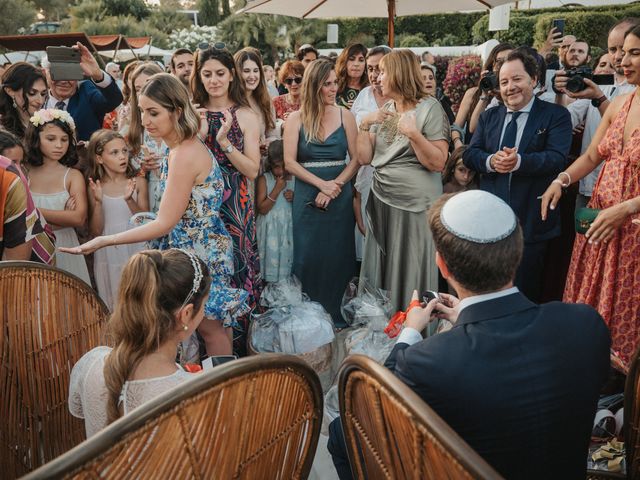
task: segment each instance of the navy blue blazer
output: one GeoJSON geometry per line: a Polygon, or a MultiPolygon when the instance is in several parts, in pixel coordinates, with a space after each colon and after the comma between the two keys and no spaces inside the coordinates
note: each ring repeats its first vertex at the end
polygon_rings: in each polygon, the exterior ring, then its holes
{"type": "Polygon", "coordinates": [[[480,116],[477,128],[463,157],[464,164],[469,168],[479,173],[479,188],[496,195],[496,179],[502,175],[511,175],[509,198],[503,198],[512,208],[518,217],[523,230],[525,242],[535,242],[547,240],[560,235],[560,224],[559,209],[551,211],[546,221],[541,221],[540,200],[536,199],[543,194],[551,182],[567,165],[567,158],[572,140],[572,125],[569,112],[565,107],[544,101],[536,98],[525,125],[518,152],[521,156],[521,163],[519,169],[511,174],[488,173],[486,167],[486,158],[499,150],[500,140],[506,114],[506,107],[502,105],[487,110],[480,116]]]}
{"type": "Polygon", "coordinates": [[[604,321],[594,309],[584,304],[565,304],[558,302],[536,305],[519,292],[504,297],[468,306],[460,314],[457,322],[451,330],[428,338],[411,346],[402,342],[395,346],[385,364],[390,369],[440,415],[462,438],[507,479],[572,479],[585,478],[588,445],[600,390],[607,378],[609,367],[610,335],[604,321]]]}
{"type": "Polygon", "coordinates": [[[102,127],[104,116],[115,109],[122,103],[123,99],[122,94],[114,79],[106,88],[100,88],[91,80],[78,82],[78,88],[76,92],[69,100],[67,110],[75,121],[77,133],[77,140],[89,140],[90,135],[102,127]]]}

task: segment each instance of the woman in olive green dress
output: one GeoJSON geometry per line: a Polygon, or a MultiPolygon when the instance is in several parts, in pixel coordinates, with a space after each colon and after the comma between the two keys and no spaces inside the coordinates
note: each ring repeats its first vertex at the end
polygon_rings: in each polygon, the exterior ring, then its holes
{"type": "Polygon", "coordinates": [[[366,234],[361,276],[375,286],[390,291],[392,304],[398,309],[405,309],[411,300],[412,291],[437,290],[438,282],[434,246],[427,224],[426,212],[434,201],[442,194],[441,172],[446,161],[449,139],[449,122],[439,102],[424,90],[419,63],[410,50],[396,50],[385,56],[380,62],[382,94],[391,99],[379,110],[364,117],[361,123],[357,142],[360,162],[374,166],[372,189],[367,205],[366,234]]]}

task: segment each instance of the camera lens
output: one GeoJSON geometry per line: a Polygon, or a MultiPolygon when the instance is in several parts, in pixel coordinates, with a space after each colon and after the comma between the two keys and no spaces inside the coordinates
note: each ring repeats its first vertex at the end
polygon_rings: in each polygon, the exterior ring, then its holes
{"type": "Polygon", "coordinates": [[[586,89],[586,85],[582,76],[576,75],[568,79],[566,86],[567,90],[572,93],[576,93],[586,89]]]}

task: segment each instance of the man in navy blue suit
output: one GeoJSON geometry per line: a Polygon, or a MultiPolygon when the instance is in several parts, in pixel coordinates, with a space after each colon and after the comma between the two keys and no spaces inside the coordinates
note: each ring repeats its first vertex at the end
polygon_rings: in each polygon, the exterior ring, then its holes
{"type": "MultiPolygon", "coordinates": [[[[506,479],[585,479],[588,446],[599,394],[608,374],[610,339],[608,329],[599,314],[588,305],[554,302],[536,306],[512,284],[523,250],[522,230],[513,211],[500,199],[486,192],[474,190],[440,198],[429,211],[429,223],[437,251],[436,261],[441,272],[460,297],[445,296],[448,306],[437,299],[409,311],[403,329],[385,365],[415,392],[474,449],[506,479]],[[451,330],[423,339],[421,334],[434,314],[454,322],[451,330]]],[[[341,479],[351,478],[339,419],[330,425],[329,449],[341,479]]]]}
{"type": "Polygon", "coordinates": [[[95,59],[84,45],[78,42],[77,47],[81,55],[81,67],[88,80],[79,82],[71,80],[52,80],[49,70],[48,59],[42,62],[49,86],[49,97],[46,104],[47,109],[55,108],[68,111],[76,123],[76,136],[78,141],[87,141],[93,133],[102,127],[105,114],[115,110],[121,103],[123,99],[122,94],[113,78],[101,69],[95,59]]]}
{"type": "Polygon", "coordinates": [[[478,126],[463,158],[466,166],[479,173],[481,189],[497,195],[513,208],[523,228],[525,247],[522,261],[516,276],[516,284],[532,301],[539,301],[542,289],[541,285],[545,254],[549,240],[560,235],[560,225],[559,208],[545,223],[541,220],[539,198],[553,179],[565,169],[572,138],[572,126],[570,116],[566,108],[536,98],[533,92],[538,82],[537,75],[538,68],[535,59],[523,52],[516,50],[508,55],[499,72],[500,93],[504,104],[487,110],[480,117],[478,126]]]}

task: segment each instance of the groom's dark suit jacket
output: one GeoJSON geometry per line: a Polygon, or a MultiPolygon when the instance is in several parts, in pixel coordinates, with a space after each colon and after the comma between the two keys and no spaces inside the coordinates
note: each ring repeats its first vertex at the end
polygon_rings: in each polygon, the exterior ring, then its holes
{"type": "Polygon", "coordinates": [[[572,479],[585,478],[587,450],[599,393],[608,375],[610,336],[604,321],[592,307],[581,304],[565,304],[558,302],[536,306],[520,292],[471,305],[463,309],[455,325],[450,331],[433,336],[411,346],[405,343],[397,343],[385,365],[407,384],[483,457],[507,479],[572,479]]]}

